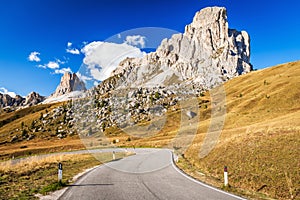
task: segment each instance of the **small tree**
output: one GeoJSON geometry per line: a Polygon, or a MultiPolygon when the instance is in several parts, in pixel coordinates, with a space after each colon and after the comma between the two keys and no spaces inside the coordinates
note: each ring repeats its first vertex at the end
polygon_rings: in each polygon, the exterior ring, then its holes
{"type": "Polygon", "coordinates": [[[28,132],[26,129],[24,129],[21,131],[22,137],[26,137],[28,132]]]}
{"type": "Polygon", "coordinates": [[[90,126],[89,129],[88,134],[89,136],[93,134],[92,128],[90,126]]]}
{"type": "Polygon", "coordinates": [[[160,97],[160,96],[159,92],[155,92],[155,99],[159,99],[160,97]]]}
{"type": "Polygon", "coordinates": [[[35,125],[35,121],[32,121],[30,128],[33,129],[34,129],[35,125]]]}

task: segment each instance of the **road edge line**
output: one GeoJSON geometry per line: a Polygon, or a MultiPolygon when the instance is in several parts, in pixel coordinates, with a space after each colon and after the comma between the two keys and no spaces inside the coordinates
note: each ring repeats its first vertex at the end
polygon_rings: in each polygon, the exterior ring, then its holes
{"type": "Polygon", "coordinates": [[[172,151],[170,151],[171,155],[171,159],[172,167],[179,173],[186,178],[200,185],[210,189],[227,195],[241,200],[248,200],[244,198],[230,193],[214,187],[206,184],[192,177],[184,172],[179,168],[177,166],[175,163],[174,158],[174,152],[172,151]]]}

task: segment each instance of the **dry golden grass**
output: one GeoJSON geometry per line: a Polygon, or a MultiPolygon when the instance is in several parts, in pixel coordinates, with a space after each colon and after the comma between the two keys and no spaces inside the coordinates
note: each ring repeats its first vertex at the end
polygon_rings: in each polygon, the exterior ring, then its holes
{"type": "Polygon", "coordinates": [[[12,158],[22,157],[44,153],[50,153],[64,151],[75,150],[84,148],[84,146],[77,135],[61,139],[57,138],[54,132],[56,128],[57,124],[55,126],[51,127],[51,131],[37,132],[33,133],[28,130],[29,134],[34,134],[35,138],[28,141],[24,138],[22,141],[14,142],[10,142],[11,138],[15,135],[21,136],[21,124],[23,123],[27,131],[31,124],[35,120],[39,120],[40,116],[60,106],[62,106],[66,103],[54,103],[56,104],[39,105],[18,110],[14,112],[8,113],[2,113],[0,116],[0,122],[4,123],[0,127],[0,160],[6,160],[12,158]]]}
{"type": "Polygon", "coordinates": [[[5,173],[12,172],[21,173],[19,174],[26,173],[36,170],[36,169],[43,168],[49,164],[52,163],[57,163],[68,160],[77,161],[90,157],[91,156],[87,154],[79,155],[73,156],[75,155],[69,155],[66,154],[62,155],[57,155],[49,156],[45,157],[33,156],[27,159],[21,161],[13,165],[11,161],[1,162],[0,165],[0,171],[5,173]]]}
{"type": "Polygon", "coordinates": [[[6,113],[2,113],[0,116],[0,128],[1,126],[0,133],[0,142],[2,142],[6,141],[7,136],[8,136],[17,129],[20,129],[22,121],[25,125],[30,125],[32,121],[39,118],[41,113],[45,113],[46,110],[51,110],[59,106],[63,105],[63,103],[56,103],[54,104],[44,104],[26,108],[18,110],[14,112],[6,113]]]}
{"type": "Polygon", "coordinates": [[[23,157],[41,154],[51,153],[58,152],[85,149],[85,147],[79,137],[70,137],[59,140],[55,138],[51,139],[52,140],[36,139],[28,141],[24,141],[16,143],[10,143],[2,145],[0,145],[0,160],[7,160],[13,158],[23,157]]]}
{"type": "Polygon", "coordinates": [[[190,162],[191,171],[199,171],[214,179],[214,184],[222,188],[223,180],[223,168],[225,165],[229,167],[229,177],[231,190],[237,190],[241,191],[254,199],[264,199],[268,197],[279,199],[300,199],[300,98],[300,86],[299,82],[300,74],[300,62],[294,62],[258,71],[233,79],[225,84],[227,108],[226,122],[216,147],[207,157],[200,159],[198,154],[204,138],[205,132],[210,122],[208,118],[202,115],[205,120],[201,122],[200,128],[197,136],[193,144],[185,154],[185,158],[190,162]]]}

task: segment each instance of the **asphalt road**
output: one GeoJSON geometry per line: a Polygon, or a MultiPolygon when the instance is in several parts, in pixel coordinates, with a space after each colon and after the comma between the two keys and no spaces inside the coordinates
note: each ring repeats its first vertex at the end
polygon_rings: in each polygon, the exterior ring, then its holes
{"type": "Polygon", "coordinates": [[[63,195],[58,199],[87,200],[95,199],[118,200],[140,200],[144,199],[149,200],[156,199],[177,200],[195,199],[199,200],[203,199],[220,200],[243,199],[242,198],[232,195],[203,184],[188,177],[179,171],[174,165],[172,161],[172,154],[169,150],[149,149],[135,149],[136,155],[132,156],[100,166],[96,168],[81,178],[67,189],[63,195]]]}

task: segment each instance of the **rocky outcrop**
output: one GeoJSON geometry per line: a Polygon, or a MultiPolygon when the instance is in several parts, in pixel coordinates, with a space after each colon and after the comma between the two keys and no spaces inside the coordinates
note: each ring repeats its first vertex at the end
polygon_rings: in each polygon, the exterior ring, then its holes
{"type": "Polygon", "coordinates": [[[192,23],[186,26],[184,34],[175,34],[169,39],[164,39],[155,52],[147,54],[144,58],[128,58],[121,62],[119,67],[114,71],[112,75],[118,75],[123,77],[119,85],[136,87],[139,86],[145,87],[166,86],[178,83],[195,83],[202,86],[203,88],[208,89],[220,83],[239,75],[250,72],[252,69],[250,62],[250,42],[249,35],[244,31],[239,31],[228,28],[226,9],[221,7],[208,7],[196,13],[192,23]]]}
{"type": "Polygon", "coordinates": [[[56,90],[50,97],[56,97],[60,96],[76,91],[86,91],[86,88],[84,82],[80,80],[76,74],[74,73],[72,73],[66,72],[61,79],[61,81],[56,90]]]}
{"type": "Polygon", "coordinates": [[[24,105],[29,106],[36,105],[44,101],[45,99],[45,97],[35,92],[32,92],[28,95],[27,96],[25,100],[24,105]]]}

